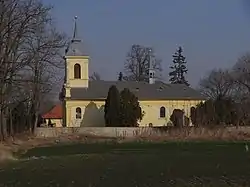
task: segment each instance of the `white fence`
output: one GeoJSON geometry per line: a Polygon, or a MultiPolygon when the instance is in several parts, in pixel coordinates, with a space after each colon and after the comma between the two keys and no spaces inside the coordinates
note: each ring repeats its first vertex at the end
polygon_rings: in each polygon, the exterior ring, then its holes
{"type": "MultiPolygon", "coordinates": [[[[102,137],[120,137],[127,138],[139,136],[161,136],[164,132],[157,129],[158,128],[142,127],[133,128],[119,127],[61,127],[55,128],[57,127],[53,128],[38,128],[36,131],[36,136],[39,137],[59,137],[65,135],[92,135],[102,137]]],[[[221,129],[225,132],[233,133],[236,132],[249,133],[250,135],[250,127],[238,127],[240,128],[232,127],[228,127],[223,129],[221,129]]],[[[191,127],[185,131],[188,133],[200,133],[204,134],[201,132],[207,129],[197,129],[193,127],[191,127]]]]}
{"type": "Polygon", "coordinates": [[[36,132],[36,136],[39,137],[58,137],[62,135],[78,134],[79,135],[91,135],[103,137],[132,137],[144,134],[145,135],[150,135],[157,131],[155,131],[155,129],[147,127],[136,128],[110,127],[67,127],[63,128],[38,128],[36,132]]]}

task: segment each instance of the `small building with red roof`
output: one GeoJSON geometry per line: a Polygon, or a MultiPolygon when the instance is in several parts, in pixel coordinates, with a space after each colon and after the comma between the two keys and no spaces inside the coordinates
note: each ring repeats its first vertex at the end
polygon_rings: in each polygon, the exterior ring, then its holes
{"type": "Polygon", "coordinates": [[[47,125],[53,127],[62,127],[63,119],[63,112],[62,105],[60,104],[55,105],[51,110],[50,110],[46,113],[42,115],[42,118],[45,120],[46,124],[47,125]]]}

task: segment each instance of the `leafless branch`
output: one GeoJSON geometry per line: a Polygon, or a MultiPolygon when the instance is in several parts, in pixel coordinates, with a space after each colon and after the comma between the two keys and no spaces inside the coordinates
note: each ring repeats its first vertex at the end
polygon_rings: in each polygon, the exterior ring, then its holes
{"type": "Polygon", "coordinates": [[[210,98],[215,99],[219,97],[226,97],[230,95],[232,91],[233,82],[232,82],[230,73],[226,70],[218,69],[213,69],[208,75],[208,76],[202,79],[199,84],[200,89],[203,94],[210,98]]]}
{"type": "Polygon", "coordinates": [[[101,80],[101,78],[99,74],[100,73],[94,72],[93,73],[90,77],[90,80],[93,81],[97,80],[101,80]]]}
{"type": "MultiPolygon", "coordinates": [[[[0,114],[1,120],[4,114],[4,110],[11,104],[18,101],[26,101],[32,105],[32,111],[30,107],[30,115],[34,114],[38,114],[40,103],[44,95],[50,92],[56,84],[60,71],[64,66],[64,61],[62,57],[62,50],[65,46],[65,35],[59,32],[53,27],[52,20],[50,13],[52,7],[46,6],[39,0],[4,0],[0,2],[0,67],[0,114]]],[[[0,120],[0,126],[2,122],[0,120]]]]}
{"type": "Polygon", "coordinates": [[[150,48],[145,47],[140,45],[132,45],[131,50],[128,52],[127,57],[124,68],[125,70],[125,74],[124,79],[126,80],[139,81],[148,81],[148,72],[150,63],[149,63],[151,58],[152,63],[152,67],[155,71],[158,76],[155,78],[160,78],[160,72],[162,71],[161,64],[161,60],[157,59],[153,51],[153,49],[149,50],[150,48]]]}

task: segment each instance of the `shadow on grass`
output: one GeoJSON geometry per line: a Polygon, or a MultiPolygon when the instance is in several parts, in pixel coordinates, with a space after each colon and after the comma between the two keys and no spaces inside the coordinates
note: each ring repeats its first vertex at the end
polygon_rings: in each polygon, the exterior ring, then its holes
{"type": "Polygon", "coordinates": [[[241,142],[167,142],[161,143],[139,142],[132,142],[130,143],[107,143],[77,144],[57,145],[46,147],[35,148],[28,150],[25,154],[19,155],[21,158],[25,158],[35,156],[39,157],[40,156],[63,156],[70,155],[83,154],[120,153],[146,153],[151,154],[149,153],[156,154],[156,153],[163,154],[206,154],[236,154],[240,152],[243,153],[245,152],[245,144],[247,143],[241,142]]]}

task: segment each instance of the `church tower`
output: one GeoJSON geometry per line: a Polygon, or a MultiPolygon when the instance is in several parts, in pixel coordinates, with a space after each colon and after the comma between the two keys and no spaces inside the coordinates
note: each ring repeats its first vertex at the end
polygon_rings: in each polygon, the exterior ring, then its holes
{"type": "Polygon", "coordinates": [[[65,52],[65,96],[66,98],[70,98],[71,96],[70,92],[71,88],[88,88],[89,77],[88,70],[89,61],[89,57],[86,53],[86,52],[83,46],[82,40],[79,38],[77,26],[77,17],[75,17],[75,19],[73,37],[68,47],[65,52]]]}

